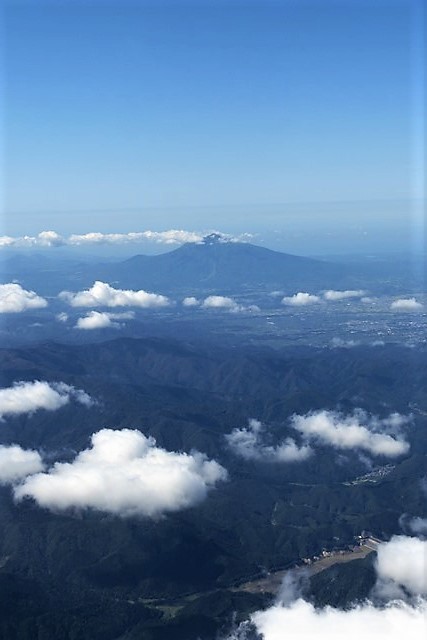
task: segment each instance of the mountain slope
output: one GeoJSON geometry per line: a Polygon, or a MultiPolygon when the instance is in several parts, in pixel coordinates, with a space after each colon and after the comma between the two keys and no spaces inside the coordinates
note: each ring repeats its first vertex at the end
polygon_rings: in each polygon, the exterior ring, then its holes
{"type": "Polygon", "coordinates": [[[284,287],[326,287],[335,286],[343,280],[343,266],[283,253],[246,243],[223,243],[214,236],[208,236],[203,244],[186,244],[171,252],[155,256],[138,255],[119,264],[109,266],[104,269],[104,276],[117,281],[123,287],[140,287],[165,290],[219,290],[224,291],[242,289],[284,287]]]}

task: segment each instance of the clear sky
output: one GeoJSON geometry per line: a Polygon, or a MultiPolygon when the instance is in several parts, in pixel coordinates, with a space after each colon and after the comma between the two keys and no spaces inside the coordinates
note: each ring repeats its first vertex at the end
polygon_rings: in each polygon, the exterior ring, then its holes
{"type": "Polygon", "coordinates": [[[36,233],[49,228],[62,233],[113,232],[176,228],[277,233],[281,238],[299,238],[299,246],[307,242],[312,252],[328,238],[349,248],[368,239],[392,236],[414,243],[422,221],[422,207],[416,200],[423,197],[424,20],[422,0],[259,0],[91,1],[3,1],[2,17],[3,128],[4,234],[36,233]]]}

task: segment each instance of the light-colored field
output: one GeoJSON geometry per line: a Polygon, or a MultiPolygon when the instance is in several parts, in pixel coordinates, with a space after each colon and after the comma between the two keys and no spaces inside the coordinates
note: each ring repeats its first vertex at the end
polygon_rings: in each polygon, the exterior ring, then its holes
{"type": "Polygon", "coordinates": [[[345,563],[364,558],[374,550],[366,546],[356,547],[354,551],[336,552],[331,555],[312,562],[312,564],[301,567],[273,572],[263,578],[244,583],[233,589],[236,591],[244,591],[252,593],[269,593],[276,594],[279,590],[285,575],[291,571],[298,571],[305,572],[309,575],[314,575],[336,564],[345,563]]]}

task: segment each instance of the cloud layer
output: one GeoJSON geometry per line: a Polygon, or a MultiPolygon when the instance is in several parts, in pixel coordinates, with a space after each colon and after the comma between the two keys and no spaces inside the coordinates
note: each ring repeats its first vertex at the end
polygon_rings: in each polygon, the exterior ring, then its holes
{"type": "Polygon", "coordinates": [[[131,306],[145,308],[156,308],[169,306],[170,302],[168,298],[162,295],[147,292],[143,290],[127,290],[115,289],[108,284],[97,280],[90,289],[74,293],[75,292],[64,291],[59,294],[60,298],[69,304],[74,307],[122,307],[131,306]]]}
{"type": "Polygon", "coordinates": [[[17,415],[25,413],[31,413],[41,409],[52,411],[58,409],[67,404],[73,399],[86,406],[90,406],[92,401],[88,394],[81,390],[75,388],[62,382],[56,383],[50,383],[43,381],[36,381],[32,382],[17,382],[11,387],[0,389],[0,419],[8,415],[17,415]]]}
{"type": "Polygon", "coordinates": [[[263,443],[263,434],[264,428],[261,422],[254,419],[250,419],[247,428],[235,429],[229,434],[226,435],[226,441],[235,454],[247,460],[253,460],[265,462],[293,462],[302,461],[306,459],[311,455],[312,451],[310,447],[306,445],[299,447],[293,439],[288,438],[280,444],[275,446],[270,446],[263,443]]]}
{"type": "Polygon", "coordinates": [[[384,419],[368,416],[363,410],[357,410],[353,415],[345,416],[337,412],[323,410],[303,415],[293,415],[291,421],[291,426],[298,431],[308,440],[346,450],[362,450],[376,456],[396,457],[405,454],[409,451],[409,444],[401,437],[394,435],[399,428],[408,423],[409,418],[395,413],[384,419]]]}
{"type": "Polygon", "coordinates": [[[45,308],[48,304],[46,300],[38,295],[33,291],[29,291],[22,288],[19,284],[13,283],[9,283],[5,284],[0,284],[0,313],[18,313],[33,309],[45,308]]]}
{"type": "Polygon", "coordinates": [[[0,445],[0,484],[12,484],[32,474],[43,471],[44,467],[40,454],[36,451],[26,450],[17,445],[6,446],[0,445]]]}
{"type": "Polygon", "coordinates": [[[204,454],[194,452],[190,454],[170,452],[156,446],[155,439],[145,437],[140,431],[125,429],[118,431],[104,429],[92,435],[91,447],[79,453],[72,463],[56,463],[47,473],[38,473],[27,478],[24,483],[15,488],[15,498],[20,500],[26,497],[33,498],[40,506],[55,510],[90,508],[123,516],[137,516],[158,517],[165,513],[176,511],[198,504],[217,483],[227,479],[227,471],[214,460],[208,460],[204,454]]]}
{"type": "Polygon", "coordinates": [[[43,248],[65,246],[106,245],[138,244],[144,242],[153,242],[157,244],[176,245],[187,243],[194,243],[201,244],[213,234],[217,242],[245,242],[253,236],[246,233],[236,236],[216,231],[202,232],[174,229],[162,231],[153,231],[149,230],[136,232],[118,233],[112,233],[92,232],[84,234],[73,234],[68,237],[64,237],[54,231],[43,231],[34,236],[22,236],[18,237],[6,236],[0,236],[0,248],[11,247],[39,247],[43,248]]]}

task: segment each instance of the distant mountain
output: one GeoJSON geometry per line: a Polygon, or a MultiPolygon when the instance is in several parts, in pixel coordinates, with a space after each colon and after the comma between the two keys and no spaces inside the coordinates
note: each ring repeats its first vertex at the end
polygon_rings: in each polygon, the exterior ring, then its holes
{"type": "Polygon", "coordinates": [[[207,290],[223,292],[240,290],[284,288],[288,290],[296,288],[325,287],[337,286],[344,281],[346,269],[339,265],[283,253],[247,243],[233,242],[224,242],[219,236],[212,234],[199,244],[190,243],[164,254],[153,256],[138,255],[118,264],[105,265],[94,271],[96,278],[114,282],[122,287],[151,289],[169,292],[177,290],[188,291],[207,290]]]}
{"type": "Polygon", "coordinates": [[[158,255],[137,255],[123,261],[112,259],[98,262],[91,256],[73,258],[53,253],[49,256],[34,254],[0,256],[0,282],[18,281],[24,286],[35,290],[44,295],[55,295],[63,289],[75,290],[91,286],[95,280],[100,280],[121,288],[144,289],[172,295],[176,293],[187,295],[202,293],[236,294],[251,291],[267,292],[282,290],[287,293],[325,289],[367,289],[381,293],[399,291],[404,287],[408,291],[417,292],[423,288],[424,268],[415,272],[412,263],[394,258],[379,260],[361,259],[348,264],[292,255],[247,243],[226,241],[219,234],[210,234],[201,243],[187,243],[169,252],[158,255]]]}
{"type": "Polygon", "coordinates": [[[347,269],[340,265],[283,253],[247,243],[225,242],[220,235],[210,234],[201,244],[187,243],[172,251],[158,255],[138,255],[120,262],[85,263],[81,261],[55,260],[54,256],[47,258],[39,256],[14,256],[3,262],[2,281],[18,280],[24,285],[46,295],[52,295],[65,288],[74,290],[92,285],[95,280],[102,280],[121,288],[142,289],[171,293],[178,291],[188,294],[199,291],[224,293],[258,289],[269,290],[283,288],[289,291],[294,289],[338,286],[344,282],[347,269]]]}

